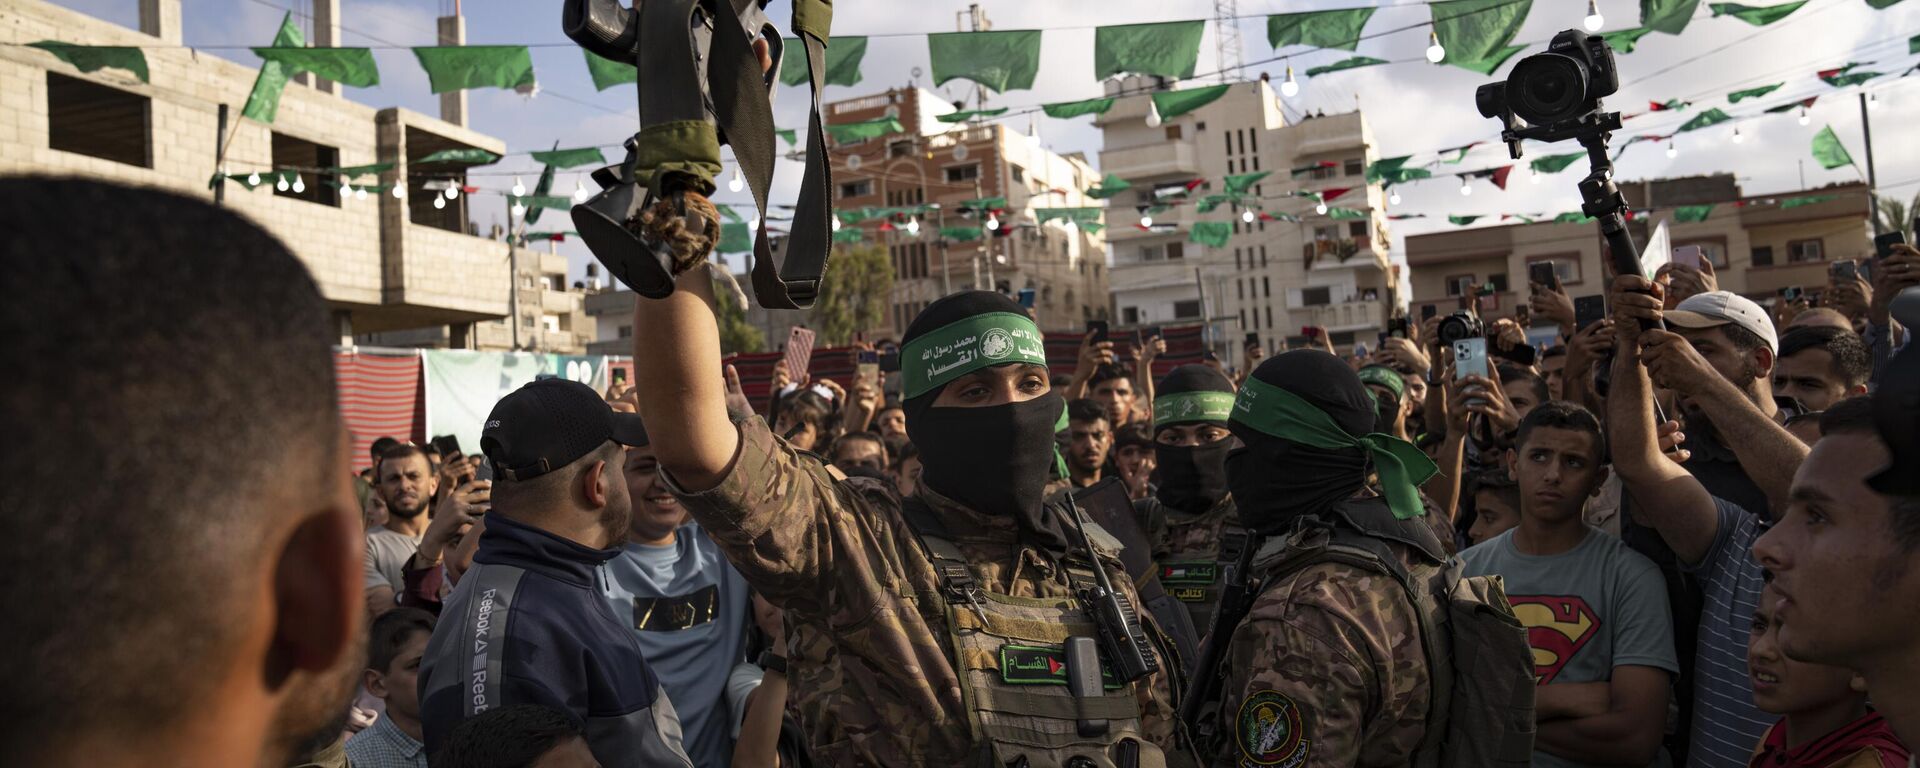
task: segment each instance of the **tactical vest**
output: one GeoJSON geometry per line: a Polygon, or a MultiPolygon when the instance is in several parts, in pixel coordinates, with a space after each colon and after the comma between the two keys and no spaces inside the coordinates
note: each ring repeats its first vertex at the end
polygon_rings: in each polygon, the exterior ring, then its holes
{"type": "Polygon", "coordinates": [[[1533,666],[1525,629],[1514,616],[1499,576],[1463,577],[1458,558],[1447,558],[1431,527],[1421,520],[1397,520],[1379,498],[1344,502],[1322,516],[1299,517],[1289,534],[1271,537],[1255,552],[1250,572],[1258,581],[1247,604],[1261,591],[1311,566],[1333,562],[1389,576],[1402,588],[1414,608],[1429,672],[1430,699],[1425,732],[1411,765],[1417,768],[1464,766],[1523,768],[1531,764],[1535,731],[1533,666]],[[1388,544],[1389,540],[1407,546],[1415,555],[1410,569],[1388,544]]]}
{"type": "Polygon", "coordinates": [[[1187,519],[1177,519],[1158,499],[1147,499],[1135,503],[1157,505],[1165,520],[1167,541],[1182,541],[1182,546],[1173,546],[1157,562],[1157,575],[1166,592],[1184,606],[1195,629],[1203,634],[1211,627],[1221,600],[1227,568],[1239,560],[1250,539],[1247,531],[1235,522],[1230,504],[1223,510],[1218,506],[1199,516],[1179,516],[1187,519]],[[1196,537],[1183,535],[1195,528],[1207,528],[1211,535],[1196,537]],[[1207,543],[1196,547],[1186,543],[1196,539],[1207,543]]]}
{"type": "MultiPolygon", "coordinates": [[[[1091,614],[1075,598],[1030,598],[995,593],[978,583],[960,549],[948,538],[944,524],[920,500],[908,498],[903,505],[903,517],[915,533],[938,576],[949,638],[950,658],[956,671],[975,749],[966,765],[976,768],[1165,768],[1167,756],[1143,734],[1140,705],[1134,686],[1115,684],[1097,655],[1091,655],[1102,669],[1098,696],[1075,697],[1069,689],[1068,639],[1098,636],[1091,614]]],[[[1092,566],[1078,559],[1059,562],[1076,589],[1093,584],[1092,566]]],[[[1127,577],[1117,569],[1109,569],[1109,577],[1121,582],[1127,577]]]]}

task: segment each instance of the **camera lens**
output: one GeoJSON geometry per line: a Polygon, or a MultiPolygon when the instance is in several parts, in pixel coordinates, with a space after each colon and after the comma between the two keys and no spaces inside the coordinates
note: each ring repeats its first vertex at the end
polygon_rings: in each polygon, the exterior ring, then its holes
{"type": "Polygon", "coordinates": [[[1579,117],[1586,98],[1587,74],[1583,65],[1573,58],[1555,53],[1543,53],[1528,57],[1517,63],[1509,78],[1507,91],[1514,113],[1531,125],[1549,125],[1579,117]]]}

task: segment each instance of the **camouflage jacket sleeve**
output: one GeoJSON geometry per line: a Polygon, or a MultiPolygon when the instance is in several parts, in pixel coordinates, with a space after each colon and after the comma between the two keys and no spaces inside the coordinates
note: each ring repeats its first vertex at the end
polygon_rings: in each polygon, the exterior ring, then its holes
{"type": "Polygon", "coordinates": [[[1336,564],[1308,568],[1267,589],[1232,637],[1225,660],[1229,670],[1222,689],[1219,732],[1224,740],[1214,749],[1216,766],[1270,765],[1309,768],[1408,764],[1424,733],[1429,682],[1412,608],[1399,586],[1387,578],[1336,564]]]}
{"type": "Polygon", "coordinates": [[[667,476],[667,484],[751,586],[781,608],[824,619],[832,626],[850,626],[869,618],[879,607],[883,596],[908,590],[893,539],[897,528],[886,523],[898,517],[896,499],[876,481],[835,479],[817,458],[796,451],[773,435],[762,418],[754,417],[741,421],[738,453],[722,482],[707,491],[687,494],[667,476]]]}

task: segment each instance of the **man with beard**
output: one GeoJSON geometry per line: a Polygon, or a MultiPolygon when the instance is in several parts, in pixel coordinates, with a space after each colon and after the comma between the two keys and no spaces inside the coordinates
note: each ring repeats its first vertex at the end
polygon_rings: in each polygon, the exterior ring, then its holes
{"type": "Polygon", "coordinates": [[[476,714],[515,704],[539,704],[568,712],[583,725],[594,756],[605,766],[689,766],[674,709],[648,663],[635,631],[612,613],[596,587],[596,572],[619,555],[628,535],[631,506],[626,480],[618,474],[625,446],[646,444],[646,433],[635,415],[614,412],[598,393],[584,384],[558,378],[533,381],[498,401],[486,420],[480,444],[496,474],[492,505],[472,565],[449,596],[422,661],[419,684],[422,723],[428,755],[436,754],[457,725],[476,714]]]}
{"type": "Polygon", "coordinates": [[[1092,400],[1075,400],[1068,403],[1068,444],[1065,453],[1070,484],[1075,488],[1084,488],[1099,482],[1108,463],[1113,437],[1106,410],[1092,400]]]}
{"type": "Polygon", "coordinates": [[[1229,429],[1243,444],[1226,457],[1227,481],[1240,524],[1269,538],[1257,548],[1248,577],[1252,590],[1241,605],[1223,605],[1221,621],[1209,643],[1225,643],[1222,669],[1195,671],[1196,675],[1220,674],[1219,709],[1210,716],[1203,704],[1195,725],[1216,766],[1263,765],[1319,766],[1524,765],[1531,747],[1531,666],[1525,640],[1495,583],[1460,579],[1431,527],[1420,519],[1425,512],[1416,487],[1437,470],[1412,444],[1374,431],[1378,413],[1357,374],[1338,358],[1318,350],[1298,350],[1272,357],[1249,376],[1232,405],[1229,429]],[[1440,620],[1450,601],[1474,599],[1479,604],[1440,620]],[[1454,674],[1459,658],[1474,658],[1472,673],[1454,674]],[[1379,476],[1377,493],[1368,488],[1371,473],[1379,476]],[[1482,631],[1490,620],[1504,629],[1482,631]]]}
{"type": "Polygon", "coordinates": [[[603,592],[615,616],[629,621],[650,667],[655,670],[679,717],[688,756],[700,768],[728,766],[733,749],[734,727],[725,696],[729,672],[744,657],[750,606],[748,586],[719,549],[662,483],[657,458],[642,432],[640,444],[625,448],[623,474],[633,506],[628,540],[620,554],[605,565],[603,592]]]}
{"type": "Polygon", "coordinates": [[[1049,384],[1043,336],[1021,306],[1002,294],[982,290],[954,294],[931,304],[908,326],[902,346],[906,425],[925,465],[917,495],[903,500],[877,480],[838,478],[815,457],[794,451],[756,417],[730,422],[725,406],[711,280],[696,269],[677,278],[674,294],[636,304],[635,354],[639,400],[665,482],[760,595],[786,612],[789,689],[817,765],[1161,765],[1176,753],[1170,678],[1172,663],[1150,621],[1142,628],[1137,594],[1107,535],[1043,501],[1065,401],[1049,384]],[[1135,655],[1131,672],[1092,648],[1102,627],[1119,633],[1112,647],[1135,655]],[[1100,581],[1110,583],[1115,602],[1097,602],[1100,581]]]}
{"type": "Polygon", "coordinates": [[[377,464],[378,482],[376,489],[389,510],[385,524],[366,533],[365,568],[365,596],[369,617],[377,617],[399,605],[395,596],[406,591],[406,576],[409,570],[425,570],[437,565],[446,546],[484,510],[491,483],[481,480],[471,481],[443,498],[432,516],[425,514],[438,489],[439,477],[420,447],[410,444],[399,444],[389,449],[377,464]]]}
{"type": "Polygon", "coordinates": [[[363,656],[360,513],[353,493],[350,438],[339,413],[331,347],[339,338],[329,307],[305,267],[282,243],[238,214],[183,195],[79,179],[0,178],[0,259],[23,290],[0,304],[0,347],[7,359],[33,362],[10,371],[0,409],[13,475],[0,489],[0,598],[10,608],[0,646],[0,762],[25,766],[280,766],[338,740],[363,656]]]}
{"type": "Polygon", "coordinates": [[[1234,504],[1227,491],[1225,460],[1233,441],[1227,427],[1234,396],[1234,386],[1227,377],[1210,367],[1194,364],[1175,368],[1156,384],[1153,406],[1155,463],[1161,480],[1152,497],[1135,502],[1136,516],[1148,526],[1161,581],[1168,593],[1185,605],[1197,633],[1207,633],[1220,600],[1224,568],[1237,561],[1248,539],[1234,519],[1234,504]]]}

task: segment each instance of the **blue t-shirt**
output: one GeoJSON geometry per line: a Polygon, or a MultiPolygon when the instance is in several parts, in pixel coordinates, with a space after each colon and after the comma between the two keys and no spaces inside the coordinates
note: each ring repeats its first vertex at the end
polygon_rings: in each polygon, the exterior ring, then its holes
{"type": "Polygon", "coordinates": [[[743,656],[750,611],[748,585],[699,526],[690,522],[677,530],[674,545],[654,546],[630,543],[602,568],[602,592],[619,618],[635,629],[643,653],[679,715],[686,752],[697,768],[731,765],[734,727],[726,697],[727,676],[743,656]]]}
{"type": "Polygon", "coordinates": [[[1776,716],[1766,714],[1755,707],[1747,661],[1751,623],[1765,584],[1761,567],[1751,556],[1752,545],[1762,531],[1757,516],[1725,500],[1714,498],[1718,520],[1714,541],[1698,565],[1681,567],[1698,575],[1704,584],[1694,674],[1694,703],[1688,764],[1696,768],[1744,765],[1776,716]]]}
{"type": "MultiPolygon", "coordinates": [[[[1664,583],[1655,563],[1625,546],[1619,539],[1589,526],[1585,538],[1571,550],[1555,555],[1538,556],[1521,553],[1512,542],[1516,528],[1460,553],[1467,576],[1500,575],[1517,618],[1527,627],[1539,684],[1610,681],[1613,669],[1620,666],[1649,666],[1677,675],[1678,665],[1664,583]]],[[[1577,768],[1585,764],[1536,750],[1533,762],[1534,768],[1577,768]]],[[[1665,751],[1655,765],[1666,764],[1665,751]]]]}

